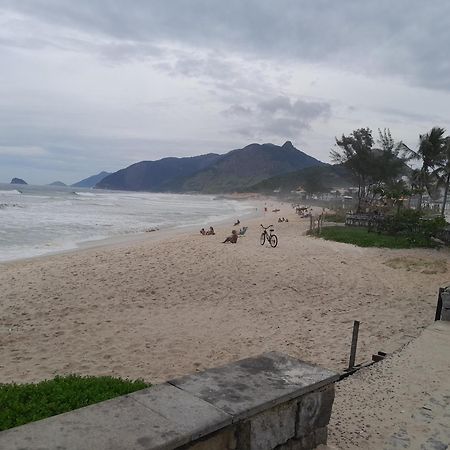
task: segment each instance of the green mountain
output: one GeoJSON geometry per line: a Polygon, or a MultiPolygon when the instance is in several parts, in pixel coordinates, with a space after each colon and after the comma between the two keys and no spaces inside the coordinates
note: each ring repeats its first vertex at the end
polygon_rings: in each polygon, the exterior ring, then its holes
{"type": "Polygon", "coordinates": [[[343,188],[353,186],[351,176],[345,168],[341,165],[337,165],[321,164],[323,165],[311,167],[269,178],[246,188],[244,191],[248,192],[271,193],[275,191],[284,192],[289,192],[294,191],[300,188],[310,193],[319,193],[328,192],[333,188],[343,188]]]}
{"type": "Polygon", "coordinates": [[[166,158],[156,161],[141,161],[106,177],[95,186],[98,188],[118,189],[127,190],[141,190],[159,192],[191,192],[214,193],[231,192],[244,189],[270,177],[308,167],[324,165],[323,163],[297,149],[288,141],[282,146],[271,144],[251,144],[241,149],[233,150],[223,155],[210,154],[187,158],[166,158]]]}
{"type": "Polygon", "coordinates": [[[166,158],[156,161],[144,161],[136,163],[126,168],[109,175],[96,184],[96,188],[114,189],[140,191],[166,192],[171,191],[183,191],[182,187],[184,180],[201,170],[209,166],[221,156],[215,154],[208,154],[192,157],[178,158],[172,157],[166,158]]]}

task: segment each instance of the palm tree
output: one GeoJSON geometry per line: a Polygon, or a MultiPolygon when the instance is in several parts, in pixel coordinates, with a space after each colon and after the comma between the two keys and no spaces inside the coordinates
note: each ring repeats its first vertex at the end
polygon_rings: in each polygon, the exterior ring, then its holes
{"type": "Polygon", "coordinates": [[[445,139],[441,155],[441,159],[437,162],[436,167],[433,173],[439,180],[439,185],[444,188],[444,196],[442,205],[441,214],[444,218],[450,183],[450,138],[448,135],[445,139]]]}
{"type": "Polygon", "coordinates": [[[443,149],[445,148],[446,140],[444,137],[445,129],[438,127],[433,127],[430,132],[419,136],[419,147],[417,151],[415,151],[405,146],[404,147],[410,159],[420,160],[422,162],[422,166],[416,174],[416,181],[419,193],[419,200],[418,209],[420,210],[422,206],[423,193],[426,187],[428,189],[431,177],[431,171],[438,163],[442,158],[443,149]]]}

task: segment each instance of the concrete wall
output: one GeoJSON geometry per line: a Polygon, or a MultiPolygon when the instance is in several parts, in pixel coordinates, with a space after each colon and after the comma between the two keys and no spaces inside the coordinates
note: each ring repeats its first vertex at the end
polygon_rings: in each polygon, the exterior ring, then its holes
{"type": "Polygon", "coordinates": [[[327,426],[330,418],[334,396],[334,382],[339,378],[337,374],[278,353],[270,352],[254,358],[249,358],[221,367],[184,377],[144,390],[64,414],[9,430],[0,433],[0,448],[11,450],[38,450],[42,449],[75,450],[120,450],[124,449],[155,450],[169,449],[212,450],[309,450],[327,442],[327,426]]]}
{"type": "Polygon", "coordinates": [[[442,306],[439,319],[445,321],[450,321],[450,287],[447,287],[440,293],[442,301],[442,306]]]}

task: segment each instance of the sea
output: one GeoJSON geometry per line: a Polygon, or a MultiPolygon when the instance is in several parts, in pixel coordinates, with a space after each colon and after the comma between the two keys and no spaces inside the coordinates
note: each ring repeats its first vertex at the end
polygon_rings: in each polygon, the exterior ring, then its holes
{"type": "Polygon", "coordinates": [[[207,227],[230,218],[234,220],[255,213],[255,206],[249,202],[208,195],[190,195],[86,189],[69,187],[0,184],[0,261],[8,261],[79,248],[81,244],[105,239],[142,233],[152,230],[164,230],[194,227],[207,227]]]}

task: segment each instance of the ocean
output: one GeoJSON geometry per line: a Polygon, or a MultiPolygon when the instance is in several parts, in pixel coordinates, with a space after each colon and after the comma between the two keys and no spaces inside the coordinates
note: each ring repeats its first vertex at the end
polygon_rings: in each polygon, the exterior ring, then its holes
{"type": "Polygon", "coordinates": [[[206,195],[187,195],[99,190],[65,187],[18,185],[0,184],[0,261],[7,261],[78,248],[82,243],[144,232],[151,229],[170,229],[196,226],[205,227],[228,218],[236,219],[255,212],[255,206],[247,202],[206,195]]]}

